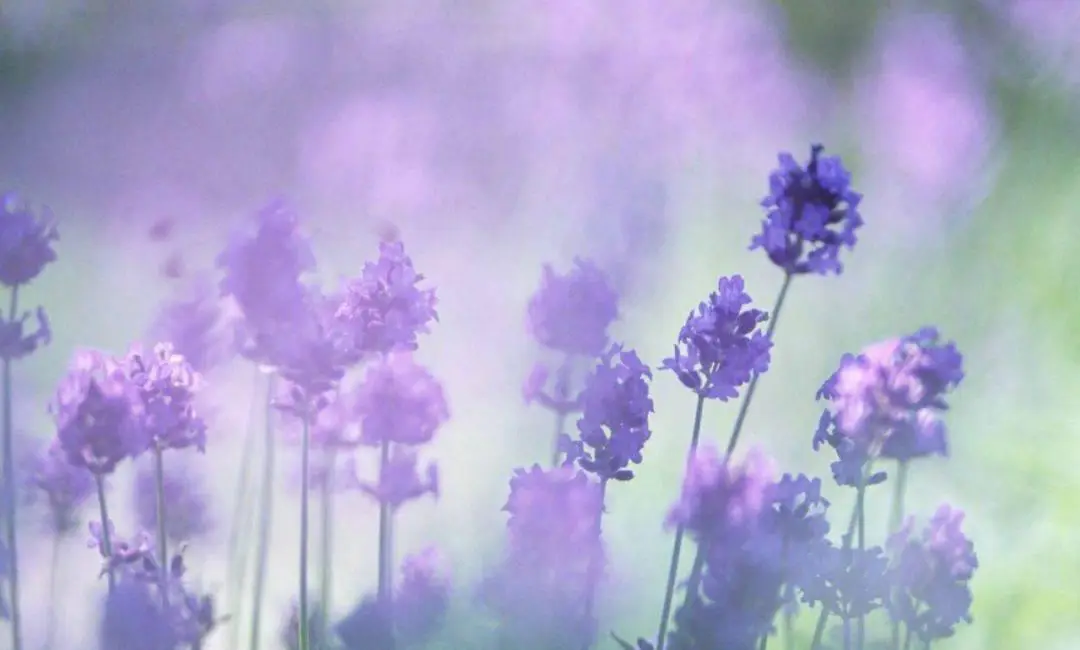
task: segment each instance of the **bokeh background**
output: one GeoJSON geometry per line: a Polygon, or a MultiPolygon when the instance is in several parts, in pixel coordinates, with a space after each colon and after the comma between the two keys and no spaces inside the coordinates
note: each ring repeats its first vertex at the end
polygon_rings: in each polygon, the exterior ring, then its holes
{"type": "MultiPolygon", "coordinates": [[[[54,210],[62,228],[61,258],[26,296],[48,308],[56,331],[52,346],[17,368],[17,426],[41,440],[53,434],[45,407],[74,348],[84,345],[119,351],[144,338],[162,303],[211,266],[228,233],[271,197],[285,196],[305,215],[326,279],[356,273],[388,228],[399,230],[420,269],[439,287],[441,324],[422,343],[422,357],[445,382],[453,415],[432,449],[444,475],[441,501],[412,506],[402,514],[398,554],[437,542],[450,559],[463,610],[484,563],[498,554],[509,471],[548,457],[550,416],[523,406],[520,387],[539,352],[526,335],[523,309],[546,261],[564,268],[575,255],[592,256],[611,272],[624,296],[616,334],[655,365],[668,353],[684,316],[723,274],[743,273],[760,307],[769,309],[782,278],[759,254],[747,251],[778,150],[805,157],[810,141],[821,141],[853,169],[867,223],[841,277],[797,280],[781,319],[774,361],[751,411],[746,440],[765,447],[788,470],[827,473],[827,457],[812,454],[810,440],[819,410],[813,394],[845,350],[935,323],[965,351],[968,374],[951,411],[952,459],[921,464],[913,473],[911,505],[926,513],[942,499],[966,508],[982,565],[974,583],[976,621],[942,649],[1080,649],[1080,407],[1078,403],[1080,247],[1080,3],[1067,0],[860,1],[640,0],[0,0],[0,184],[54,210]],[[166,242],[147,237],[151,225],[166,218],[174,227],[166,242]],[[162,277],[180,255],[179,280],[162,277]]],[[[637,479],[612,491],[606,530],[614,562],[599,614],[625,637],[655,634],[670,541],[660,522],[676,493],[694,402],[672,376],[656,377],[654,435],[637,479]]],[[[223,550],[252,399],[251,370],[238,362],[209,377],[214,435],[201,467],[220,530],[190,549],[193,571],[210,588],[223,587],[223,550]]],[[[341,609],[374,585],[376,509],[356,495],[340,498],[334,599],[341,609]]],[[[76,538],[63,551],[61,648],[85,648],[98,605],[97,559],[76,538]]],[[[273,640],[294,590],[297,537],[294,465],[281,469],[265,638],[273,640]]],[[[36,527],[25,524],[27,635],[41,639],[47,582],[32,577],[48,558],[36,527]]],[[[447,634],[445,649],[484,648],[486,621],[478,613],[447,634]]],[[[712,405],[705,414],[706,437],[726,440],[735,406],[712,405]]],[[[130,470],[113,482],[114,502],[124,502],[130,470]]],[[[889,504],[874,504],[881,531],[889,504]]],[[[228,648],[228,634],[219,633],[210,647],[228,648]]],[[[850,502],[835,490],[837,509],[850,502]]]]}

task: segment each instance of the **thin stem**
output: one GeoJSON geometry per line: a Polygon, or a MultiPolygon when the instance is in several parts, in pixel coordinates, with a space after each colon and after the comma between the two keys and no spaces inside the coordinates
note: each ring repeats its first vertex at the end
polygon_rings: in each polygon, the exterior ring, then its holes
{"type": "Polygon", "coordinates": [[[155,443],[154,448],[156,496],[157,533],[159,566],[161,585],[161,594],[164,607],[168,610],[168,597],[169,563],[167,544],[167,534],[165,504],[164,472],[163,451],[159,445],[155,443]]]}
{"type": "MultiPolygon", "coordinates": [[[[892,505],[888,527],[888,537],[892,537],[901,527],[905,514],[905,500],[908,471],[908,462],[902,460],[897,463],[896,479],[893,485],[894,489],[892,505]]],[[[900,650],[900,622],[894,618],[891,622],[891,649],[900,650]]]]}
{"type": "Polygon", "coordinates": [[[115,578],[112,570],[111,563],[112,550],[111,543],[110,525],[105,495],[104,477],[100,474],[95,474],[99,510],[101,521],[102,549],[106,557],[107,565],[107,575],[109,591],[112,592],[115,587],[115,578]]]}
{"type": "Polygon", "coordinates": [[[329,629],[331,590],[331,578],[333,546],[333,510],[336,451],[332,446],[328,445],[325,450],[325,473],[321,486],[321,509],[320,513],[321,521],[320,584],[320,599],[322,610],[320,625],[321,634],[319,638],[325,641],[328,637],[329,629]]]}
{"type": "Polygon", "coordinates": [[[824,632],[828,618],[830,612],[826,604],[822,601],[821,606],[821,613],[816,623],[810,646],[810,650],[820,650],[824,632]]]}
{"type": "Polygon", "coordinates": [[[785,607],[782,616],[783,632],[784,646],[785,650],[794,650],[795,645],[794,616],[790,607],[785,607]]]}
{"type": "Polygon", "coordinates": [[[570,391],[571,360],[569,354],[560,366],[556,376],[555,389],[555,399],[556,403],[554,436],[552,443],[552,466],[557,468],[560,464],[562,452],[560,446],[561,437],[565,431],[566,421],[569,415],[566,405],[570,391]]]}
{"type": "MultiPolygon", "coordinates": [[[[17,545],[17,507],[13,444],[13,420],[12,405],[13,399],[12,360],[6,355],[3,360],[3,468],[5,507],[5,529],[9,558],[10,614],[9,618],[13,650],[21,650],[21,609],[19,593],[19,567],[17,545]]],[[[15,321],[18,302],[18,286],[11,288],[8,316],[9,324],[15,321]]]]}
{"type": "MultiPolygon", "coordinates": [[[[594,620],[596,594],[600,577],[600,560],[599,553],[597,552],[590,557],[586,588],[585,605],[583,617],[583,629],[589,631],[583,644],[584,650],[588,650],[592,645],[591,641],[595,629],[594,620]]],[[[602,533],[602,520],[604,512],[604,505],[606,498],[607,479],[600,481],[600,509],[597,514],[594,526],[594,537],[598,550],[602,533]]]]}
{"type": "MultiPolygon", "coordinates": [[[[684,526],[680,524],[676,530],[670,561],[656,644],[657,650],[663,650],[666,640],[667,631],[673,603],[675,587],[677,580],[682,545],[685,532],[684,526]]],[[[687,467],[696,452],[699,442],[703,412],[705,403],[705,396],[698,394],[690,445],[687,460],[687,467]]]]}
{"type": "MultiPolygon", "coordinates": [[[[392,510],[390,504],[382,500],[379,505],[378,590],[378,600],[381,610],[385,613],[389,611],[392,594],[392,575],[391,542],[392,510]]],[[[382,440],[380,447],[379,484],[385,484],[388,478],[390,455],[390,444],[389,440],[382,440]]]]}
{"type": "Polygon", "coordinates": [[[272,402],[274,394],[275,377],[270,375],[266,387],[265,418],[265,441],[259,503],[259,528],[257,542],[255,575],[253,585],[253,598],[249,645],[250,650],[256,650],[260,645],[261,612],[267,572],[269,540],[272,525],[274,460],[275,441],[274,436],[272,402]]]}
{"type": "Polygon", "coordinates": [[[52,535],[49,568],[48,603],[46,613],[46,635],[45,646],[46,650],[52,650],[55,643],[56,627],[55,623],[57,582],[61,557],[62,537],[59,533],[52,535]]]}
{"type": "Polygon", "coordinates": [[[852,650],[851,639],[851,629],[850,620],[846,615],[842,619],[843,645],[843,650],[852,650]]]}
{"type": "Polygon", "coordinates": [[[913,638],[911,626],[906,626],[905,631],[903,647],[903,650],[910,650],[913,638]]]}
{"type": "Polygon", "coordinates": [[[758,650],[767,650],[768,641],[770,636],[766,633],[761,638],[758,646],[758,650]]]}
{"type": "MultiPolygon", "coordinates": [[[[738,443],[744,423],[760,377],[760,373],[753,373],[740,406],[726,450],[726,455],[730,457],[738,443]]],[[[783,282],[773,307],[766,330],[766,336],[769,340],[773,339],[781,310],[783,306],[794,276],[790,274],[785,274],[783,282]]]]}
{"type": "Polygon", "coordinates": [[[308,563],[309,523],[310,437],[309,417],[306,411],[302,414],[301,463],[301,493],[300,536],[299,601],[298,650],[308,650],[309,646],[308,593],[308,563]]]}
{"type": "MultiPolygon", "coordinates": [[[[857,500],[856,507],[858,520],[857,527],[857,543],[860,554],[865,550],[865,498],[866,488],[865,481],[860,479],[857,489],[857,500]]],[[[865,615],[860,615],[857,620],[856,635],[857,650],[863,650],[865,643],[865,615]]]]}

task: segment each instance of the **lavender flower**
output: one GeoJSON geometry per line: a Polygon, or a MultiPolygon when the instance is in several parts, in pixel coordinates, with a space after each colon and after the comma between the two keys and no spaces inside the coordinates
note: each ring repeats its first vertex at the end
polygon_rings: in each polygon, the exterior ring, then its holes
{"type": "Polygon", "coordinates": [[[884,606],[889,597],[888,560],[879,546],[863,549],[851,548],[850,543],[839,546],[828,544],[815,558],[815,576],[813,580],[804,582],[801,586],[804,602],[812,606],[820,603],[825,611],[847,621],[861,618],[884,606]]]}
{"type": "Polygon", "coordinates": [[[377,481],[373,482],[358,478],[354,466],[345,475],[351,478],[352,486],[370,496],[374,501],[394,509],[400,508],[403,504],[420,498],[429,493],[437,498],[439,494],[439,484],[437,466],[430,462],[421,473],[416,452],[408,448],[394,447],[390,453],[387,463],[381,468],[377,481]]]}
{"type": "Polygon", "coordinates": [[[418,288],[425,277],[415,271],[412,260],[405,252],[404,245],[399,241],[385,241],[380,243],[378,260],[364,264],[360,277],[350,282],[336,316],[348,329],[354,349],[358,355],[389,352],[396,349],[416,350],[418,334],[427,333],[432,321],[437,321],[435,290],[418,288]]]}
{"type": "MultiPolygon", "coordinates": [[[[164,529],[169,540],[176,543],[189,541],[208,532],[211,527],[207,495],[195,474],[187,467],[170,463],[166,468],[163,479],[163,485],[167,507],[164,529]]],[[[157,511],[157,489],[156,474],[152,465],[144,464],[139,467],[135,478],[133,491],[134,509],[138,525],[145,530],[159,530],[157,511]]]]}
{"type": "Polygon", "coordinates": [[[969,583],[978,565],[973,543],[960,531],[964,513],[947,505],[941,505],[920,537],[913,537],[914,520],[910,519],[889,541],[888,546],[892,559],[889,575],[896,589],[889,612],[894,619],[901,621],[924,643],[952,636],[958,623],[973,621],[969,611],[973,600],[969,583]]]}
{"type": "Polygon", "coordinates": [[[530,334],[544,347],[570,355],[597,356],[608,346],[608,328],[618,317],[618,298],[605,273],[591,261],[575,258],[573,268],[564,275],[558,275],[550,265],[544,265],[539,289],[531,298],[528,305],[528,326],[530,334]]]}
{"type": "Polygon", "coordinates": [[[710,294],[707,301],[700,304],[696,313],[691,312],[679,334],[673,357],[664,359],[662,369],[673,371],[684,385],[704,397],[726,401],[738,396],[740,387],[750,381],[753,373],[763,373],[768,369],[772,342],[757,326],[768,319],[768,315],[759,309],[743,309],[752,302],[745,290],[743,278],[738,275],[720,278],[717,291],[710,294]]]}
{"type": "Polygon", "coordinates": [[[361,424],[361,438],[364,444],[376,446],[384,442],[411,445],[421,445],[430,441],[438,428],[448,420],[449,412],[442,386],[427,369],[415,362],[410,352],[394,352],[385,356],[369,369],[365,378],[356,390],[354,411],[361,424]]]}
{"type": "Polygon", "coordinates": [[[824,146],[812,145],[810,160],[804,170],[789,153],[779,154],[779,168],[769,176],[770,192],[760,203],[767,211],[761,233],[753,238],[750,249],[763,248],[772,262],[784,270],[788,275],[814,273],[824,275],[843,271],[838,255],[842,245],[852,249],[856,242],[856,230],[864,223],[858,211],[861,195],[850,189],[850,175],[838,157],[822,156],[824,146]]]}
{"type": "Polygon", "coordinates": [[[46,266],[58,259],[52,244],[60,238],[48,209],[40,218],[13,193],[0,194],[0,284],[12,288],[28,284],[38,276],[46,266]]]}
{"type": "MultiPolygon", "coordinates": [[[[324,395],[317,405],[318,409],[309,421],[309,443],[314,447],[326,450],[346,450],[354,448],[362,442],[356,430],[351,397],[337,389],[324,395]]],[[[299,444],[302,432],[301,424],[294,418],[285,418],[281,431],[288,443],[299,444]]],[[[284,386],[278,401],[287,402],[291,399],[288,394],[292,387],[284,386]]]]}
{"type": "Polygon", "coordinates": [[[77,352],[68,373],[61,381],[52,408],[57,423],[59,443],[70,463],[78,467],[83,467],[98,475],[110,474],[120,461],[127,457],[136,455],[145,449],[145,438],[139,425],[141,413],[137,392],[127,377],[122,363],[97,351],[86,350],[77,352]]]}
{"type": "Polygon", "coordinates": [[[91,473],[81,466],[72,465],[68,460],[63,449],[58,441],[54,441],[41,453],[35,459],[31,476],[32,485],[44,495],[51,515],[50,523],[55,534],[64,535],[71,531],[77,526],[76,511],[95,491],[95,482],[91,473]]]}
{"type": "Polygon", "coordinates": [[[171,342],[176,349],[198,373],[205,373],[227,359],[230,348],[222,330],[223,312],[216,291],[208,279],[199,277],[189,286],[184,294],[179,295],[164,304],[151,328],[152,340],[171,342]]]}
{"type": "Polygon", "coordinates": [[[201,387],[202,380],[183,356],[177,353],[169,342],[155,345],[152,356],[138,351],[132,352],[127,358],[128,370],[131,382],[138,389],[142,404],[142,414],[141,423],[147,443],[161,450],[170,449],[178,450],[192,447],[205,452],[206,436],[206,424],[196,412],[194,403],[196,394],[201,387]]]}
{"type": "Polygon", "coordinates": [[[430,547],[404,558],[401,567],[401,581],[396,590],[394,601],[395,623],[402,641],[407,644],[421,643],[432,635],[443,621],[449,604],[450,584],[444,573],[444,561],[436,548],[430,547]]]}
{"type": "Polygon", "coordinates": [[[8,360],[20,359],[30,355],[39,348],[50,343],[52,334],[49,320],[41,307],[35,309],[36,329],[28,333],[27,324],[31,316],[30,312],[26,312],[11,320],[0,314],[0,358],[8,360]]]}
{"type": "MultiPolygon", "coordinates": [[[[911,335],[883,341],[870,346],[857,356],[847,355],[841,360],[840,368],[823,384],[817,396],[830,402],[830,410],[823,413],[814,441],[814,449],[826,443],[836,450],[841,459],[833,465],[834,476],[841,485],[856,485],[864,464],[870,458],[882,457],[904,461],[931,455],[945,455],[947,451],[946,430],[939,413],[948,408],[945,396],[963,380],[962,356],[953,343],[940,343],[938,330],[927,327],[911,335]]],[[[876,483],[884,479],[884,474],[875,474],[869,482],[876,483]]]]}
{"type": "Polygon", "coordinates": [[[633,350],[624,351],[620,345],[613,345],[601,358],[594,371],[587,380],[582,396],[583,413],[577,424],[580,435],[579,449],[568,455],[568,462],[576,461],[584,470],[597,476],[601,481],[614,480],[630,480],[635,474],[627,467],[630,463],[641,464],[644,445],[651,435],[648,424],[649,417],[653,410],[653,402],[649,394],[650,371],[633,350]]]}
{"type": "Polygon", "coordinates": [[[163,611],[158,600],[146,584],[133,581],[125,581],[109,592],[106,598],[99,633],[100,647],[121,650],[175,650],[181,641],[170,623],[168,613],[163,611]]]}

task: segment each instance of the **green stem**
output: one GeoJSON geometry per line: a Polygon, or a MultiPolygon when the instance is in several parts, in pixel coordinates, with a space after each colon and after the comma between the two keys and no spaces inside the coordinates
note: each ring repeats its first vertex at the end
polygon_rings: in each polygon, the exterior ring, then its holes
{"type": "Polygon", "coordinates": [[[260,490],[259,509],[259,528],[257,542],[255,574],[253,585],[253,597],[249,644],[250,650],[256,650],[260,645],[260,636],[262,605],[266,579],[269,549],[269,539],[272,526],[273,500],[274,457],[275,443],[273,425],[273,403],[275,378],[272,374],[268,379],[266,389],[265,416],[265,445],[260,490]]]}
{"type": "MultiPolygon", "coordinates": [[[[112,547],[107,505],[105,495],[104,477],[100,474],[95,474],[99,510],[101,521],[102,549],[106,557],[106,562],[111,562],[112,547]]],[[[112,592],[115,587],[115,578],[110,564],[107,564],[107,575],[109,591],[112,592]]]]}
{"type": "MultiPolygon", "coordinates": [[[[667,631],[673,603],[675,587],[677,580],[681,551],[685,530],[684,525],[678,524],[676,531],[670,561],[656,644],[657,650],[663,650],[666,642],[667,631]]],[[[697,400],[689,450],[687,458],[687,467],[696,452],[699,442],[705,400],[704,396],[699,394],[697,400]]]]}
{"type": "Polygon", "coordinates": [[[52,650],[55,643],[56,624],[55,626],[57,581],[61,556],[62,534],[57,533],[52,536],[51,545],[49,567],[48,602],[46,613],[46,635],[45,646],[46,650],[52,650]]]}
{"type": "MultiPolygon", "coordinates": [[[[857,527],[857,544],[860,555],[865,549],[865,495],[866,489],[865,480],[860,479],[857,489],[857,500],[856,507],[858,520],[857,527]]],[[[861,615],[857,618],[856,625],[856,644],[857,650],[864,650],[865,640],[865,615],[861,615]]]]}
{"type": "Polygon", "coordinates": [[[904,641],[903,646],[903,650],[909,650],[911,646],[913,637],[911,627],[907,626],[905,629],[904,641]]]}
{"type": "MultiPolygon", "coordinates": [[[[384,615],[389,612],[392,598],[392,537],[392,509],[389,503],[380,500],[379,509],[378,588],[378,601],[384,615]]],[[[379,483],[384,484],[388,480],[387,475],[389,470],[390,452],[390,444],[389,440],[383,440],[380,447],[379,483]]]]}
{"type": "Polygon", "coordinates": [[[168,598],[169,562],[167,544],[167,532],[166,521],[163,450],[156,442],[153,449],[155,464],[156,502],[158,549],[161,594],[163,605],[168,611],[168,598]]]}
{"type": "Polygon", "coordinates": [[[759,643],[758,650],[767,650],[767,648],[769,637],[768,633],[762,635],[759,643]]]}
{"type": "Polygon", "coordinates": [[[325,640],[329,638],[329,628],[332,580],[333,528],[334,472],[336,457],[336,451],[333,447],[328,445],[325,450],[326,473],[321,484],[321,523],[321,539],[322,547],[320,555],[320,601],[322,609],[320,625],[320,639],[325,640]]]}
{"type": "MultiPolygon", "coordinates": [[[[895,534],[902,526],[905,513],[905,504],[906,488],[909,466],[907,461],[898,461],[897,466],[896,479],[893,484],[894,491],[887,538],[895,534]]],[[[900,622],[894,618],[891,622],[891,649],[900,650],[900,622]]]]}
{"type": "MultiPolygon", "coordinates": [[[[9,557],[10,615],[9,619],[13,650],[21,650],[21,609],[19,591],[19,568],[17,544],[17,508],[14,454],[14,447],[12,365],[12,360],[6,355],[3,360],[3,468],[5,507],[5,531],[9,557]]],[[[15,322],[18,301],[18,286],[11,288],[8,322],[15,322]]]]}
{"type": "Polygon", "coordinates": [[[794,650],[795,644],[794,617],[789,607],[785,607],[782,615],[783,627],[783,632],[784,646],[785,650],[794,650]]]}
{"type": "Polygon", "coordinates": [[[301,463],[301,500],[300,523],[299,611],[298,650],[309,650],[308,581],[309,507],[309,492],[310,436],[309,417],[305,409],[302,416],[301,463]]]}

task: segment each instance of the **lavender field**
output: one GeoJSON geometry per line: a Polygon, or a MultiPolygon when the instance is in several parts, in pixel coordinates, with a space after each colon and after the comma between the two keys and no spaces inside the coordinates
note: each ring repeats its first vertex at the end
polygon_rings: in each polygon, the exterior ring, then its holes
{"type": "Polygon", "coordinates": [[[1050,0],[895,1],[635,0],[142,0],[0,0],[0,396],[0,650],[1073,650],[1080,647],[1080,334],[1080,5],[1050,0]]]}

